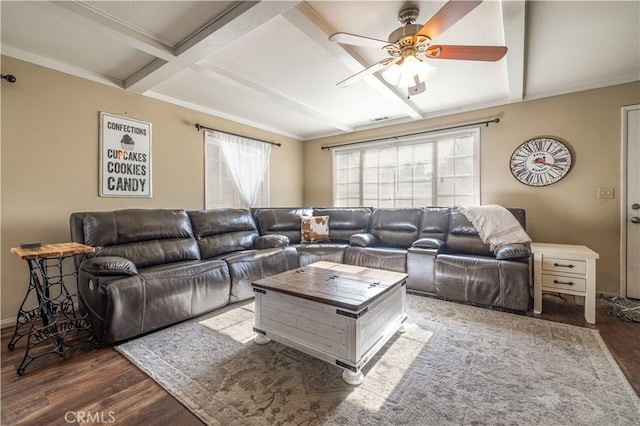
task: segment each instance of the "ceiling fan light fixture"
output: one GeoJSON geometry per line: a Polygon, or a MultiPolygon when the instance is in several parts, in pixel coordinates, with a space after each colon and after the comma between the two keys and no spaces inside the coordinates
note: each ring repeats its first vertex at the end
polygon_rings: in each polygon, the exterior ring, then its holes
{"type": "Polygon", "coordinates": [[[395,64],[387,68],[382,74],[383,77],[388,83],[401,88],[406,88],[416,86],[416,76],[419,83],[423,83],[431,77],[435,73],[436,68],[412,55],[407,55],[399,64],[395,64]]]}
{"type": "Polygon", "coordinates": [[[357,46],[377,48],[384,50],[390,56],[337,83],[339,87],[346,87],[384,69],[382,76],[389,84],[403,88],[408,88],[409,96],[425,92],[425,81],[433,75],[435,68],[418,57],[434,60],[444,59],[449,60],[484,61],[494,62],[503,58],[507,52],[507,46],[443,45],[431,45],[432,40],[447,30],[481,4],[482,0],[448,0],[424,25],[416,24],[419,10],[412,2],[399,12],[398,19],[402,25],[390,34],[387,41],[348,33],[334,33],[329,40],[342,44],[349,44],[357,46]]]}

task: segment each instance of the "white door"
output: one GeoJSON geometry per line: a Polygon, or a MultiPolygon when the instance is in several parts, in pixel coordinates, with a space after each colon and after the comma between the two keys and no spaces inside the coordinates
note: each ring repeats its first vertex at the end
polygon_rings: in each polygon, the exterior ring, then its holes
{"type": "MultiPolygon", "coordinates": [[[[623,107],[623,149],[626,144],[626,195],[623,217],[626,229],[626,283],[622,283],[626,289],[626,297],[640,299],[640,105],[623,107]]],[[[625,297],[625,292],[623,290],[621,295],[625,297]]]]}

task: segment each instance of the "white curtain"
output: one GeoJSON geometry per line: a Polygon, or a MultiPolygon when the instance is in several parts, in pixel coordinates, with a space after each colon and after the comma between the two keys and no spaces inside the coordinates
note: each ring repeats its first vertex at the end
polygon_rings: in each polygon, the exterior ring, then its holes
{"type": "Polygon", "coordinates": [[[255,204],[261,184],[268,168],[271,144],[251,139],[215,131],[212,136],[219,142],[224,161],[242,198],[242,201],[246,208],[251,208],[255,204]]]}

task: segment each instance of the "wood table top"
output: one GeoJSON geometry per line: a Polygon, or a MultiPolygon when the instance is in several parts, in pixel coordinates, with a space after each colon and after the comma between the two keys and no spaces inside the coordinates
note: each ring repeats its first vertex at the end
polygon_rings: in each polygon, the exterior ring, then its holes
{"type": "Polygon", "coordinates": [[[278,292],[358,312],[382,295],[404,282],[408,275],[403,273],[321,261],[259,280],[253,283],[254,287],[278,292]]]}
{"type": "Polygon", "coordinates": [[[65,242],[67,243],[46,244],[36,248],[27,248],[15,247],[11,248],[11,253],[18,255],[22,259],[26,260],[30,259],[49,258],[91,253],[95,251],[95,248],[80,243],[72,242],[65,242]]]}

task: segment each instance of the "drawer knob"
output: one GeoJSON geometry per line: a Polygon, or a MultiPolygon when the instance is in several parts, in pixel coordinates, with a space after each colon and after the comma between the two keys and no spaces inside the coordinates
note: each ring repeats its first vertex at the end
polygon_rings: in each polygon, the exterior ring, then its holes
{"type": "Polygon", "coordinates": [[[565,265],[565,264],[554,263],[554,267],[559,267],[574,268],[574,266],[573,264],[569,264],[565,265]]]}
{"type": "Polygon", "coordinates": [[[554,284],[558,284],[572,286],[574,285],[574,283],[570,281],[569,282],[565,282],[556,280],[553,280],[554,284]]]}

